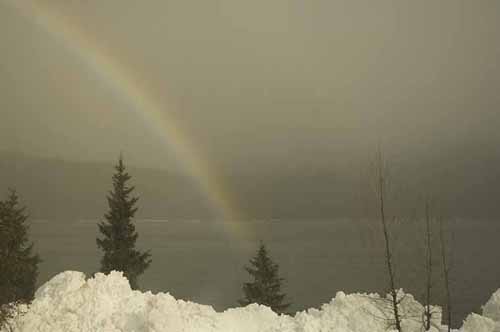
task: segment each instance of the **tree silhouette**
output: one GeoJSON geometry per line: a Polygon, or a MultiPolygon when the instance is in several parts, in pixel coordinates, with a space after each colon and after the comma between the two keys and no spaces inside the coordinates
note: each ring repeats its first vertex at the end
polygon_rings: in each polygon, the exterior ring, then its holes
{"type": "Polygon", "coordinates": [[[265,245],[261,242],[260,246],[255,257],[250,260],[250,266],[246,266],[245,269],[252,277],[254,281],[243,283],[244,299],[239,301],[240,305],[247,305],[252,303],[256,303],[268,306],[274,311],[278,313],[284,313],[291,304],[284,301],[286,295],[280,292],[284,279],[279,277],[278,274],[279,266],[270,259],[265,245]]]}
{"type": "Polygon", "coordinates": [[[5,202],[0,201],[0,328],[4,325],[15,309],[14,303],[28,303],[33,299],[38,273],[38,265],[41,261],[38,255],[33,253],[33,245],[28,238],[28,232],[29,228],[26,222],[28,218],[24,207],[19,206],[19,198],[15,190],[11,190],[5,202]]]}
{"type": "Polygon", "coordinates": [[[98,224],[99,230],[103,234],[103,239],[97,238],[96,242],[98,247],[103,250],[104,254],[101,260],[101,272],[108,273],[113,270],[122,271],[129,281],[132,288],[137,290],[138,286],[138,277],[148,268],[152,261],[150,251],[142,252],[136,249],[136,243],[138,236],[132,220],[137,210],[136,205],[138,198],[131,195],[135,187],[126,184],[132,178],[126,171],[121,155],[115,168],[116,171],[112,178],[113,186],[113,190],[109,194],[107,198],[109,207],[108,213],[104,215],[105,221],[98,224]]]}

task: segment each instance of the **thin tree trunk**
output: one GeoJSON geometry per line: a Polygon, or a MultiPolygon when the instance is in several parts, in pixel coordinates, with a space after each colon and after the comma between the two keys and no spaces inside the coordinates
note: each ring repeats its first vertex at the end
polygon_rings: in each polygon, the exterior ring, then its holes
{"type": "Polygon", "coordinates": [[[431,322],[432,314],[430,305],[431,301],[432,279],[432,258],[431,231],[431,227],[429,206],[429,202],[427,200],[425,206],[426,230],[426,244],[427,248],[426,253],[427,253],[426,272],[427,276],[426,285],[426,291],[425,316],[425,330],[428,331],[431,326],[431,322]]]}
{"type": "Polygon", "coordinates": [[[378,154],[378,186],[379,196],[380,210],[380,214],[384,237],[385,243],[385,252],[387,268],[389,279],[390,292],[392,297],[392,307],[394,318],[394,323],[395,327],[398,332],[402,332],[400,315],[399,312],[399,305],[397,297],[397,291],[395,287],[395,279],[392,261],[392,255],[388,230],[387,222],[385,212],[385,201],[384,197],[385,185],[385,180],[383,172],[383,168],[382,155],[379,147],[378,154]]]}
{"type": "Polygon", "coordinates": [[[451,296],[449,282],[449,270],[447,258],[447,247],[445,237],[443,224],[443,220],[441,219],[439,220],[440,228],[440,233],[441,255],[443,271],[444,283],[445,283],[446,299],[447,310],[446,311],[447,315],[448,327],[448,332],[451,332],[452,309],[451,302],[451,296]]]}

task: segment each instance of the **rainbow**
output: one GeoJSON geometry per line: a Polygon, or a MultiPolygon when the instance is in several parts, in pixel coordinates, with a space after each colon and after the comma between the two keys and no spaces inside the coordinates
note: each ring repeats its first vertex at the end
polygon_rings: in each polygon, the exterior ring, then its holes
{"type": "Polygon", "coordinates": [[[43,29],[46,33],[64,44],[72,54],[78,57],[93,74],[101,80],[134,111],[153,132],[159,136],[162,141],[196,183],[200,191],[208,200],[222,222],[226,231],[239,237],[249,235],[236,204],[231,200],[231,196],[225,189],[219,177],[213,168],[194,146],[173,116],[167,112],[165,105],[149,92],[144,81],[140,80],[130,72],[126,66],[121,63],[118,58],[112,55],[94,39],[90,38],[81,27],[75,24],[68,18],[55,11],[34,1],[24,0],[0,0],[12,8],[29,22],[43,29]]]}

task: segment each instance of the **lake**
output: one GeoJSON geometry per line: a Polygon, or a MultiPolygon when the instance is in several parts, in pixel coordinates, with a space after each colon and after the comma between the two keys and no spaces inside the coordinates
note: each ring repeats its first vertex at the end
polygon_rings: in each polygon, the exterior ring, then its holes
{"type": "MultiPolygon", "coordinates": [[[[237,234],[232,232],[226,223],[198,220],[173,220],[145,219],[136,221],[139,238],[139,247],[152,249],[153,264],[139,280],[142,290],[170,292],[174,297],[211,305],[220,310],[237,305],[237,300],[242,297],[241,285],[249,279],[244,266],[255,252],[260,239],[267,244],[271,257],[279,264],[281,276],[286,279],[284,290],[293,304],[292,310],[300,310],[310,307],[317,307],[333,298],[337,291],[354,292],[382,292],[387,284],[379,223],[375,220],[257,220],[244,222],[246,231],[237,234]]],[[[498,261],[500,246],[500,223],[496,221],[476,220],[456,220],[450,223],[452,263],[452,292],[456,325],[462,321],[467,313],[479,310],[493,292],[500,287],[500,265],[498,261]]],[[[31,227],[31,236],[43,260],[40,266],[39,282],[43,283],[59,272],[67,270],[78,270],[90,274],[98,270],[101,254],[96,247],[95,239],[98,234],[96,220],[56,221],[33,220],[31,227]]],[[[420,299],[423,292],[423,281],[422,272],[425,253],[421,233],[422,223],[413,221],[401,223],[392,227],[395,251],[395,262],[399,273],[398,284],[420,299]]],[[[443,293],[439,257],[435,258],[434,304],[442,304],[443,293]]],[[[439,248],[436,240],[436,256],[439,248]]]]}

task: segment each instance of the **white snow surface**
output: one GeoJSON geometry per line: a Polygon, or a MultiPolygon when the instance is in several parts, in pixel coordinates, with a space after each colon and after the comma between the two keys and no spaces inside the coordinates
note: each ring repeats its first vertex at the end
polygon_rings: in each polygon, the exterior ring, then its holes
{"type": "Polygon", "coordinates": [[[500,288],[492,295],[490,299],[483,307],[483,313],[484,314],[480,315],[473,313],[468,316],[464,322],[463,326],[460,330],[460,332],[500,332],[500,288]]]}
{"type": "MultiPolygon", "coordinates": [[[[154,294],[131,290],[127,279],[119,272],[112,272],[108,275],[97,273],[94,278],[87,279],[82,272],[67,271],[59,274],[39,288],[32,303],[24,314],[20,315],[13,321],[14,331],[25,332],[65,332],[82,331],[123,332],[179,332],[183,331],[202,332],[371,332],[388,331],[385,317],[390,317],[388,309],[381,309],[386,302],[375,294],[353,294],[349,295],[339,292],[331,302],[323,305],[320,309],[311,309],[298,313],[294,316],[278,315],[265,306],[253,304],[243,308],[229,309],[223,312],[216,312],[213,307],[176,299],[168,293],[154,294]]],[[[492,297],[484,307],[483,316],[472,314],[466,320],[459,332],[500,332],[500,289],[492,297]]],[[[411,295],[405,294],[401,306],[403,313],[408,318],[403,321],[404,332],[422,332],[421,321],[423,307],[411,295]]],[[[441,315],[437,314],[433,323],[432,332],[445,331],[445,327],[441,325],[441,315]]],[[[436,307],[434,311],[440,312],[440,308],[436,307]]]]}

